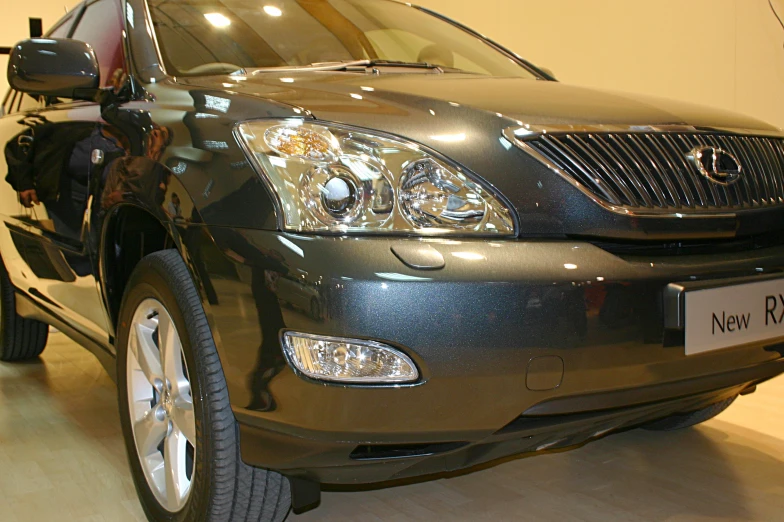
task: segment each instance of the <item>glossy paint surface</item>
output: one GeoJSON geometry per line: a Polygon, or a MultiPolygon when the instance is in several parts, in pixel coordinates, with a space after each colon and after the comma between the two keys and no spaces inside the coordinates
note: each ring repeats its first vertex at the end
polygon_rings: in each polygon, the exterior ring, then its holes
{"type": "Polygon", "coordinates": [[[94,53],[90,47],[74,40],[40,38],[22,42],[13,48],[9,63],[9,83],[13,89],[50,96],[72,98],[80,90],[97,89],[99,78],[98,64],[94,53]],[[45,85],[46,89],[40,89],[45,85]]]}
{"type": "MultiPolygon", "coordinates": [[[[345,387],[297,381],[279,353],[278,332],[289,329],[327,335],[375,339],[401,346],[421,367],[424,385],[358,392],[390,397],[453,394],[466,404],[478,401],[471,413],[489,419],[487,429],[504,416],[517,416],[535,403],[552,397],[654,384],[665,374],[669,381],[732,370],[742,352],[720,352],[704,358],[686,358],[678,332],[665,335],[661,292],[668,282],[747,276],[775,272],[784,268],[781,249],[771,249],[753,257],[746,254],[729,255],[720,260],[698,255],[690,259],[620,257],[583,242],[555,241],[511,241],[376,239],[313,237],[212,228],[216,251],[204,250],[218,300],[211,308],[226,358],[225,371],[230,374],[235,405],[269,415],[275,404],[283,404],[293,385],[299,402],[308,389],[317,395],[293,408],[281,407],[281,413],[298,417],[297,425],[318,419],[311,428],[325,428],[330,421],[317,413],[328,393],[347,393],[345,387]],[[525,390],[525,373],[530,358],[554,354],[565,360],[565,380],[557,390],[534,394],[525,390]],[[445,266],[438,270],[409,269],[391,250],[404,243],[435,249],[445,258],[445,266]],[[317,300],[319,315],[314,317],[309,303],[317,300]],[[494,408],[479,407],[489,397],[493,397],[494,408]],[[231,348],[247,343],[259,349],[245,350],[231,348]],[[273,400],[269,405],[259,406],[259,396],[273,400]]],[[[422,431],[477,428],[477,419],[467,414],[436,418],[424,410],[405,414],[410,402],[389,402],[376,419],[343,401],[333,421],[342,424],[346,415],[356,416],[350,425],[386,424],[396,408],[422,431]]],[[[775,359],[778,355],[755,347],[742,355],[751,364],[775,359]]]]}
{"type": "MultiPolygon", "coordinates": [[[[0,255],[19,294],[37,311],[25,313],[70,327],[69,335],[88,339],[110,370],[123,279],[138,258],[156,248],[178,248],[190,268],[217,343],[235,413],[249,430],[288,449],[276,456],[274,444],[247,457],[256,465],[292,469],[308,469],[307,456],[343,443],[333,459],[310,466],[359,465],[347,455],[359,444],[479,442],[505,427],[529,409],[553,400],[650,386],[649,401],[661,400],[654,387],[755,367],[775,368],[783,354],[763,343],[689,359],[683,354],[683,330],[664,328],[663,292],[669,283],[773,275],[784,270],[784,249],[778,242],[751,250],[723,250],[723,243],[708,241],[700,253],[638,253],[627,240],[685,241],[741,238],[784,229],[781,208],[694,219],[641,218],[610,213],[502,136],[506,127],[530,124],[681,124],[771,132],[770,126],[744,117],[653,99],[593,91],[542,80],[487,78],[459,74],[343,72],[275,73],[189,78],[169,78],[159,63],[140,0],[129,0],[121,12],[128,13],[122,63],[111,92],[99,102],[65,102],[12,113],[0,119],[0,140],[12,146],[32,130],[35,139],[52,135],[49,166],[61,172],[54,191],[26,207],[11,184],[0,182],[0,255]],[[299,235],[279,233],[275,203],[235,137],[236,124],[250,119],[294,117],[338,122],[403,137],[450,158],[483,179],[512,204],[519,220],[520,237],[501,240],[375,236],[299,235]],[[279,344],[284,330],[382,341],[403,350],[416,364],[423,378],[413,385],[364,387],[323,384],[298,375],[287,365],[279,344]],[[529,361],[545,355],[563,360],[563,380],[553,389],[532,391],[526,386],[529,361]]],[[[742,377],[721,387],[734,391],[756,379],[742,377]]],[[[361,480],[389,477],[371,470],[361,480]]],[[[588,436],[599,420],[579,427],[588,436]]],[[[530,450],[521,444],[501,452],[530,450]]],[[[339,481],[339,472],[324,476],[339,481]]]]}

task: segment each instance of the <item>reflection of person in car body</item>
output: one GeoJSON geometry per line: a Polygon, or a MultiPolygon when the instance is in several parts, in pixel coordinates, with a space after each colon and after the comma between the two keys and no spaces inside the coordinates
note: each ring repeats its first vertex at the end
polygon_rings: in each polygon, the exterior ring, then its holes
{"type": "Polygon", "coordinates": [[[101,165],[92,163],[91,157],[93,150],[99,150],[106,154],[125,154],[126,148],[122,144],[117,132],[109,126],[83,122],[52,123],[38,115],[32,115],[19,122],[28,127],[4,148],[9,171],[6,180],[18,191],[20,203],[27,209],[43,203],[56,232],[76,240],[80,240],[82,219],[86,207],[91,177],[101,165]]]}
{"type": "MultiPolygon", "coordinates": [[[[125,155],[127,148],[120,143],[124,141],[116,130],[107,125],[88,122],[73,122],[53,123],[39,115],[29,115],[19,122],[27,127],[5,146],[5,155],[8,166],[7,180],[18,193],[21,206],[33,209],[32,215],[23,218],[33,221],[37,226],[78,242],[82,242],[82,226],[93,179],[100,178],[103,167],[102,157],[125,155]],[[43,204],[46,212],[39,218],[33,208],[43,204]],[[102,155],[94,155],[95,150],[101,151],[102,155]]],[[[85,257],[64,252],[62,256],[77,276],[86,276],[92,270],[85,257]]]]}
{"type": "Polygon", "coordinates": [[[171,200],[167,207],[167,212],[172,219],[178,220],[182,220],[183,218],[181,205],[181,201],[177,193],[171,193],[171,200]]]}
{"type": "Polygon", "coordinates": [[[70,157],[77,142],[88,137],[93,127],[78,123],[53,124],[41,115],[31,115],[18,122],[27,127],[5,146],[5,155],[8,166],[8,174],[6,179],[18,193],[21,204],[27,208],[43,203],[57,201],[67,174],[75,174],[77,178],[86,177],[86,172],[72,172],[70,157]]]}
{"type": "Polygon", "coordinates": [[[158,162],[165,149],[171,142],[172,138],[171,131],[166,127],[161,127],[156,125],[148,136],[146,145],[145,156],[127,156],[119,158],[112,162],[107,169],[106,181],[101,196],[101,208],[106,209],[134,194],[143,194],[150,197],[165,211],[163,206],[170,175],[169,171],[158,162]]]}

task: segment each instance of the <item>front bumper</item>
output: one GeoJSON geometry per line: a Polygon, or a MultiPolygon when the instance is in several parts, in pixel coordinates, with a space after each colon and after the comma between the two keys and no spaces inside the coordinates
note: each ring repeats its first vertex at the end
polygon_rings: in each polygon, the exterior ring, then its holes
{"type": "Polygon", "coordinates": [[[784,247],[718,256],[646,257],[618,256],[581,241],[435,240],[427,242],[445,258],[445,266],[437,270],[414,270],[402,262],[390,248],[419,239],[312,237],[215,227],[188,246],[201,281],[236,417],[240,421],[242,456],[248,463],[323,482],[372,482],[461,468],[510,454],[571,445],[675,412],[698,408],[784,372],[783,353],[772,341],[696,356],[684,356],[683,330],[665,329],[664,289],[675,282],[768,275],[784,269],[784,247]],[[282,356],[278,335],[287,329],[316,334],[378,340],[401,348],[417,363],[423,380],[412,386],[348,386],[315,382],[296,375],[282,356]]]}

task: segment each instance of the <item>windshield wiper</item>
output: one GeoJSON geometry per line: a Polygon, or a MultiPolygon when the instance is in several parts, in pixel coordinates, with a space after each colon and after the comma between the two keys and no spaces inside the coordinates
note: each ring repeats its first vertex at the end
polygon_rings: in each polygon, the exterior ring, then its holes
{"type": "Polygon", "coordinates": [[[376,66],[385,67],[417,68],[437,71],[441,73],[446,72],[467,72],[460,69],[422,62],[410,62],[393,60],[377,59],[365,59],[361,60],[326,62],[318,62],[303,66],[257,68],[253,70],[252,74],[263,72],[327,71],[338,71],[355,69],[360,68],[371,68],[376,66]]]}
{"type": "Polygon", "coordinates": [[[357,65],[358,66],[364,66],[368,67],[377,66],[402,67],[409,67],[431,69],[441,69],[441,67],[437,65],[424,62],[409,62],[397,60],[377,59],[370,59],[366,60],[359,60],[354,63],[348,64],[351,66],[357,65]]]}
{"type": "MultiPolygon", "coordinates": [[[[440,72],[468,72],[457,68],[424,62],[411,62],[395,60],[381,59],[366,59],[364,60],[357,60],[352,62],[348,62],[329,64],[332,70],[341,70],[353,67],[372,67],[376,66],[389,67],[395,67],[416,68],[436,70],[440,72]]],[[[313,66],[318,66],[323,64],[310,64],[313,66]]]]}

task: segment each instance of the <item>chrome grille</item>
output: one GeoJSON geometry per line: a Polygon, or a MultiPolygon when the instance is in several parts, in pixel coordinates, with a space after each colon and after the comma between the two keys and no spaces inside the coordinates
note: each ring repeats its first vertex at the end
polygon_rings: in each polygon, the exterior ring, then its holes
{"type": "Polygon", "coordinates": [[[565,175],[601,201],[610,205],[640,209],[681,209],[681,211],[756,208],[784,204],[784,142],[781,138],[744,136],[731,134],[688,132],[652,132],[648,133],[598,132],[581,133],[545,134],[521,142],[531,147],[565,175]],[[687,159],[687,154],[696,147],[714,147],[723,149],[736,157],[742,166],[741,180],[729,186],[722,186],[701,175],[696,165],[687,159]]]}

